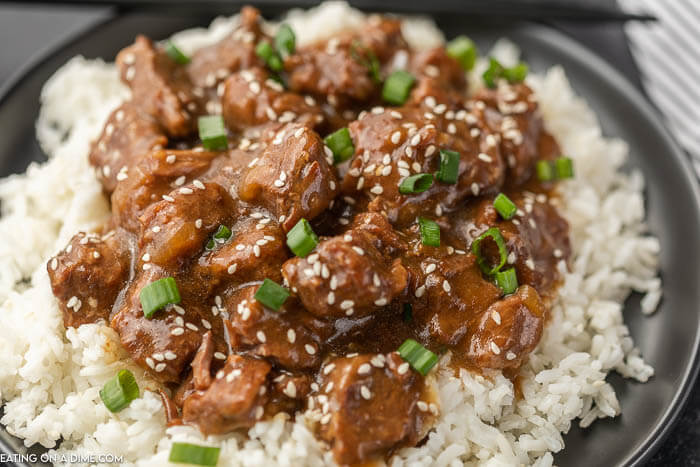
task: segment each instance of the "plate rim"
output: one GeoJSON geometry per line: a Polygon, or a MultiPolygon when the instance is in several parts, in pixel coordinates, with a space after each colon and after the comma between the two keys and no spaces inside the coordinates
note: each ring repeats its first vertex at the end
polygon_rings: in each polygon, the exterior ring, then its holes
{"type": "MultiPolygon", "coordinates": [[[[661,112],[655,110],[652,102],[619,71],[595,52],[554,26],[535,22],[515,22],[512,30],[524,29],[538,40],[545,42],[560,53],[570,56],[576,61],[585,61],[588,68],[595,68],[599,74],[605,74],[609,85],[640,111],[644,119],[651,124],[661,137],[664,144],[671,148],[672,155],[680,164],[684,181],[690,188],[693,195],[693,202],[700,213],[700,183],[693,170],[687,153],[672,135],[664,122],[661,112]]],[[[694,352],[683,371],[671,401],[653,426],[640,441],[637,448],[623,459],[620,465],[639,466],[649,460],[666,440],[686,407],[694,386],[700,374],[700,327],[695,333],[693,344],[694,352]]],[[[46,64],[57,52],[77,44],[86,39],[99,28],[139,13],[140,12],[125,12],[111,9],[105,11],[104,16],[94,20],[88,25],[32,55],[29,60],[15,70],[0,88],[0,108],[4,105],[6,100],[17,90],[24,78],[46,64]]],[[[0,440],[0,451],[10,454],[15,454],[1,437],[0,440]]],[[[7,465],[26,466],[30,465],[23,462],[11,462],[7,465]]],[[[0,429],[9,434],[2,424],[0,429]]],[[[421,14],[430,16],[430,11],[421,14]]],[[[285,11],[295,7],[290,5],[285,11]]]]}

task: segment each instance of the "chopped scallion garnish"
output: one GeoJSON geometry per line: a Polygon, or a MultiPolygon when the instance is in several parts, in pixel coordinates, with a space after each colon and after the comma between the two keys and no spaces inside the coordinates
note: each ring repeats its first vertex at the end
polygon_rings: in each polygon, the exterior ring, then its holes
{"type": "Polygon", "coordinates": [[[358,41],[354,41],[351,45],[350,52],[352,58],[362,66],[366,67],[371,78],[377,83],[381,83],[380,67],[380,63],[374,52],[370,49],[364,46],[358,41]]]}
{"type": "Polygon", "coordinates": [[[552,166],[550,161],[544,160],[539,160],[536,164],[535,168],[538,180],[543,182],[550,181],[554,179],[554,174],[552,166]]]}
{"type": "Polygon", "coordinates": [[[333,153],[335,163],[339,163],[351,158],[355,151],[355,148],[349,132],[348,128],[344,127],[332,133],[324,138],[324,142],[333,153]]]}
{"type": "Polygon", "coordinates": [[[171,40],[167,40],[165,44],[165,50],[167,54],[172,60],[181,65],[185,65],[190,62],[190,58],[181,51],[171,40]]]}
{"type": "Polygon", "coordinates": [[[277,50],[282,57],[285,57],[294,53],[295,49],[295,35],[291,27],[287,24],[282,24],[279,28],[275,36],[275,46],[277,50]]]}
{"type": "Polygon", "coordinates": [[[256,47],[255,51],[258,57],[262,59],[270,70],[277,72],[282,70],[283,66],[283,62],[279,55],[268,41],[261,41],[256,47]]]}
{"type": "Polygon", "coordinates": [[[255,299],[267,307],[278,312],[290,294],[288,290],[271,280],[266,278],[256,292],[254,296],[255,299]]]}
{"type": "Polygon", "coordinates": [[[574,173],[573,170],[573,163],[571,159],[567,157],[559,157],[554,161],[554,165],[557,179],[561,179],[572,178],[574,173]]]}
{"type": "Polygon", "coordinates": [[[478,265],[484,274],[491,276],[500,270],[506,262],[507,252],[504,239],[499,229],[495,227],[491,227],[472,242],[472,251],[476,257],[478,265]],[[499,257],[498,261],[494,266],[489,265],[487,259],[482,250],[482,242],[488,238],[491,238],[497,245],[499,257]]]}
{"type": "Polygon", "coordinates": [[[498,213],[500,214],[503,219],[508,220],[512,218],[515,214],[517,210],[517,206],[503,193],[499,193],[499,194],[495,199],[493,204],[498,213]]]}
{"type": "Polygon", "coordinates": [[[429,246],[438,247],[440,246],[440,228],[438,224],[432,220],[420,217],[418,220],[420,232],[421,240],[422,244],[429,246]]]}
{"type": "Polygon", "coordinates": [[[447,44],[446,49],[447,54],[457,60],[464,70],[468,71],[472,69],[475,63],[478,53],[474,42],[466,36],[459,36],[447,44]]]}
{"type": "Polygon", "coordinates": [[[398,352],[403,359],[409,363],[411,367],[422,375],[425,376],[439,360],[437,355],[424,347],[419,343],[412,339],[408,339],[399,347],[398,352]]]}
{"type": "Polygon", "coordinates": [[[382,98],[387,102],[396,105],[403,105],[407,99],[412,88],[415,82],[415,77],[411,74],[402,70],[397,70],[387,77],[384,83],[382,91],[382,98]]]}
{"type": "Polygon", "coordinates": [[[529,68],[526,63],[521,62],[514,66],[503,70],[503,77],[511,84],[520,82],[524,81],[527,75],[529,68]]]}
{"type": "Polygon", "coordinates": [[[141,289],[139,296],[145,318],[151,318],[155,312],[170,304],[176,304],[180,303],[181,299],[177,285],[174,278],[170,277],[165,277],[149,284],[141,289]]]}
{"type": "Polygon", "coordinates": [[[299,257],[305,257],[315,248],[319,241],[310,224],[306,219],[302,218],[287,234],[287,245],[294,254],[299,257]]]}
{"type": "Polygon", "coordinates": [[[138,384],[130,370],[121,370],[111,379],[107,381],[99,393],[100,397],[107,408],[112,412],[117,412],[128,406],[130,402],[139,397],[139,391],[138,384]]]}
{"type": "Polygon", "coordinates": [[[213,250],[217,243],[224,243],[231,237],[232,233],[228,227],[224,225],[220,225],[215,233],[212,238],[208,242],[206,246],[206,250],[213,250]]]}
{"type": "Polygon", "coordinates": [[[218,462],[220,451],[220,447],[213,447],[201,446],[187,443],[175,442],[172,445],[168,461],[174,463],[178,463],[191,464],[205,466],[216,466],[218,462]]]}
{"type": "Polygon", "coordinates": [[[422,174],[416,174],[405,178],[401,183],[399,187],[399,192],[402,194],[415,194],[423,192],[429,189],[433,183],[433,174],[420,173],[422,174]]]}
{"type": "Polygon", "coordinates": [[[482,75],[483,80],[487,87],[491,88],[495,88],[497,79],[501,77],[504,69],[500,62],[491,56],[489,59],[489,65],[486,71],[482,75]]]}
{"type": "Polygon", "coordinates": [[[440,168],[436,174],[436,178],[443,183],[454,184],[457,182],[459,170],[460,155],[458,152],[449,150],[440,150],[440,168]]]}
{"type": "Polygon", "coordinates": [[[211,151],[225,150],[228,145],[226,128],[224,122],[223,117],[219,115],[199,116],[198,123],[199,136],[205,149],[211,151]]]}
{"type": "Polygon", "coordinates": [[[503,271],[500,271],[495,274],[495,280],[497,285],[502,289],[504,294],[507,295],[514,293],[518,286],[517,276],[514,268],[510,268],[503,271]]]}

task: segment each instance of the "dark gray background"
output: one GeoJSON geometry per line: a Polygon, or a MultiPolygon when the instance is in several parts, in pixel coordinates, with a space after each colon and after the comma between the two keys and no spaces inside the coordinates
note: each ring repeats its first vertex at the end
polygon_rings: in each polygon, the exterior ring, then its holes
{"type": "MultiPolygon", "coordinates": [[[[55,6],[29,6],[17,4],[0,5],[0,89],[5,89],[17,75],[21,74],[24,67],[62,40],[84,30],[110,14],[110,10],[105,8],[71,8],[55,6]]],[[[586,24],[558,23],[553,25],[579,41],[602,57],[619,70],[636,86],[643,91],[636,67],[629,53],[625,36],[619,24],[586,24]]],[[[700,383],[698,383],[681,419],[662,447],[649,464],[655,466],[678,465],[700,465],[700,383]]]]}

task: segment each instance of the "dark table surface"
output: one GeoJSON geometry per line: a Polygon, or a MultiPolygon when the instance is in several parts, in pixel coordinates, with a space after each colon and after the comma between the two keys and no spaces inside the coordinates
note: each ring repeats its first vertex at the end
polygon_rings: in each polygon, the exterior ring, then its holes
{"type": "MultiPolygon", "coordinates": [[[[30,62],[54,44],[77,33],[110,13],[109,9],[48,6],[25,6],[18,4],[0,5],[0,89],[4,88],[30,62]]],[[[594,51],[623,73],[639,89],[643,91],[638,71],[629,52],[623,30],[619,24],[584,24],[558,23],[553,26],[563,31],[594,51]]],[[[680,419],[668,438],[648,465],[655,466],[683,465],[681,466],[700,465],[700,380],[680,419]]]]}

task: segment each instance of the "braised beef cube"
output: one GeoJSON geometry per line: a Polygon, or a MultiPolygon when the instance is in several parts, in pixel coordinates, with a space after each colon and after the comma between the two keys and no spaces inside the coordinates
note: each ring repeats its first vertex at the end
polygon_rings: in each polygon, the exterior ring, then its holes
{"type": "MultiPolygon", "coordinates": [[[[428,405],[424,398],[424,379],[395,353],[386,354],[367,354],[349,358],[334,359],[326,368],[333,368],[323,378],[320,398],[327,398],[327,413],[321,418],[320,436],[330,443],[336,461],[340,464],[353,464],[369,460],[401,445],[414,445],[423,435],[426,430],[426,416],[419,408],[419,403],[428,405]]],[[[325,400],[321,400],[318,405],[324,405],[325,400]]]]}
{"type": "Polygon", "coordinates": [[[340,318],[348,316],[358,317],[376,312],[388,304],[405,289],[407,282],[407,273],[399,259],[393,259],[389,254],[391,246],[386,246],[375,236],[362,227],[346,231],[344,235],[329,238],[321,241],[312,254],[304,258],[292,258],[283,265],[283,274],[293,291],[297,294],[308,311],[322,318],[340,318]]]}
{"type": "Polygon", "coordinates": [[[391,221],[400,224],[411,222],[419,215],[439,213],[445,208],[456,207],[464,198],[490,192],[497,192],[504,179],[504,168],[497,146],[489,145],[485,131],[471,136],[469,125],[463,120],[454,119],[445,124],[444,132],[438,125],[443,125],[432,117],[425,117],[428,112],[415,108],[401,108],[397,110],[386,109],[368,114],[350,125],[350,130],[356,151],[343,182],[343,192],[351,196],[358,192],[373,201],[377,209],[387,213],[391,221]],[[440,149],[455,151],[460,155],[457,183],[453,184],[435,181],[426,192],[411,194],[402,194],[399,190],[401,184],[407,177],[421,173],[434,174],[440,167],[440,149]]]}
{"type": "Polygon", "coordinates": [[[138,156],[138,162],[133,166],[120,172],[118,184],[111,198],[113,218],[114,223],[137,234],[141,227],[139,218],[146,208],[152,204],[160,201],[174,189],[181,187],[186,194],[191,188],[183,185],[192,182],[209,167],[213,159],[217,157],[217,153],[205,151],[179,150],[158,150],[138,156]]]}
{"type": "Polygon", "coordinates": [[[418,264],[410,267],[411,279],[410,292],[415,298],[413,309],[413,318],[417,326],[426,332],[440,344],[453,346],[458,344],[468,332],[473,320],[482,313],[501,296],[501,289],[483,277],[473,254],[455,254],[449,255],[425,254],[418,264]]]}
{"type": "Polygon", "coordinates": [[[208,283],[214,288],[222,284],[240,284],[253,281],[261,281],[267,278],[281,283],[282,278],[280,270],[283,263],[288,257],[284,235],[276,221],[261,215],[258,219],[241,216],[233,226],[229,226],[231,231],[231,238],[222,244],[217,242],[213,250],[204,254],[193,267],[193,274],[199,281],[208,283]]]}
{"type": "Polygon", "coordinates": [[[75,327],[102,319],[107,320],[116,297],[128,278],[129,270],[129,262],[128,255],[119,238],[112,233],[103,238],[98,235],[80,232],[73,237],[66,248],[60,252],[48,262],[47,269],[50,279],[53,293],[59,301],[65,327],[75,327]]]}
{"type": "Polygon", "coordinates": [[[287,124],[281,128],[267,141],[268,145],[256,163],[246,173],[239,187],[238,194],[243,201],[263,206],[277,217],[285,232],[289,231],[301,218],[312,219],[328,208],[337,192],[337,183],[332,170],[327,161],[323,150],[324,146],[318,134],[306,127],[296,124],[287,124]]]}
{"type": "Polygon", "coordinates": [[[115,189],[119,182],[126,179],[129,169],[148,153],[166,146],[168,142],[159,124],[149,115],[141,111],[131,102],[127,102],[112,112],[109,117],[100,136],[93,144],[89,156],[90,163],[94,167],[106,193],[111,194],[115,189]]]}
{"type": "Polygon", "coordinates": [[[496,90],[485,88],[474,96],[475,102],[482,102],[495,111],[490,112],[488,120],[489,126],[500,135],[500,149],[508,168],[508,178],[517,184],[523,183],[531,177],[536,162],[540,157],[538,142],[543,131],[543,125],[534,93],[526,84],[508,85],[501,82],[496,90]]]}
{"type": "Polygon", "coordinates": [[[264,63],[256,56],[255,47],[264,36],[260,27],[260,14],[258,10],[249,6],[241,8],[239,24],[233,32],[220,41],[212,45],[201,48],[192,55],[190,63],[187,68],[191,80],[200,94],[204,95],[205,88],[214,88],[230,74],[236,71],[248,69],[255,66],[264,67],[264,63]]]}
{"type": "Polygon", "coordinates": [[[178,266],[185,260],[203,251],[208,241],[221,225],[231,225],[231,220],[237,216],[237,207],[226,190],[217,184],[193,182],[171,192],[161,200],[153,204],[140,216],[139,221],[143,225],[139,243],[142,265],[151,264],[162,266],[178,266]]]}
{"type": "Polygon", "coordinates": [[[457,60],[448,55],[444,47],[437,47],[435,48],[418,52],[411,58],[411,71],[418,77],[419,83],[426,79],[434,80],[439,88],[460,93],[463,97],[466,93],[466,77],[465,72],[457,60]]]}
{"type": "Polygon", "coordinates": [[[408,51],[408,45],[402,35],[401,26],[401,21],[397,19],[384,17],[376,15],[370,17],[366,23],[360,27],[356,34],[356,38],[361,41],[361,45],[370,49],[381,63],[386,63],[394,60],[397,54],[408,51]]]}
{"type": "Polygon", "coordinates": [[[128,288],[123,302],[111,321],[111,325],[119,334],[122,345],[135,361],[161,382],[179,382],[182,374],[187,368],[201,344],[203,333],[212,330],[215,351],[226,352],[226,346],[223,336],[223,325],[219,311],[212,312],[211,306],[206,304],[197,292],[197,288],[178,275],[174,277],[182,300],[179,305],[169,305],[153,314],[150,318],[146,318],[140,301],[140,291],[154,281],[173,275],[153,264],[147,269],[140,272],[128,288]]]}
{"type": "Polygon", "coordinates": [[[138,36],[134,44],[122,50],[116,59],[122,80],[132,89],[132,102],[141,109],[155,118],[171,137],[186,137],[195,129],[196,115],[202,113],[197,98],[191,91],[191,85],[185,67],[175,62],[162,48],[157,46],[149,39],[143,36],[138,36]]]}
{"type": "Polygon", "coordinates": [[[233,354],[228,357],[224,366],[216,375],[211,384],[206,390],[194,392],[185,399],[183,407],[183,421],[188,424],[196,425],[205,435],[226,433],[239,428],[249,428],[264,415],[264,406],[268,398],[268,375],[271,369],[271,365],[262,360],[233,354]]]}
{"type": "Polygon", "coordinates": [[[467,358],[480,368],[518,368],[535,348],[541,337],[543,329],[545,309],[536,290],[528,285],[521,285],[515,293],[494,303],[482,314],[477,326],[468,340],[467,358]]]}
{"type": "Polygon", "coordinates": [[[268,358],[285,368],[292,370],[315,368],[320,362],[320,344],[312,332],[300,321],[300,316],[306,313],[294,298],[289,298],[279,311],[271,310],[256,300],[254,296],[260,286],[256,284],[237,291],[226,299],[226,307],[230,312],[229,334],[230,346],[237,351],[247,351],[255,355],[268,358]]]}
{"type": "Polygon", "coordinates": [[[306,99],[298,94],[285,91],[282,85],[275,81],[262,69],[256,68],[248,70],[244,70],[234,74],[225,81],[224,93],[222,98],[223,114],[228,127],[232,129],[239,130],[269,122],[279,122],[283,123],[296,122],[306,126],[314,127],[324,119],[320,109],[313,100],[306,99]]]}

